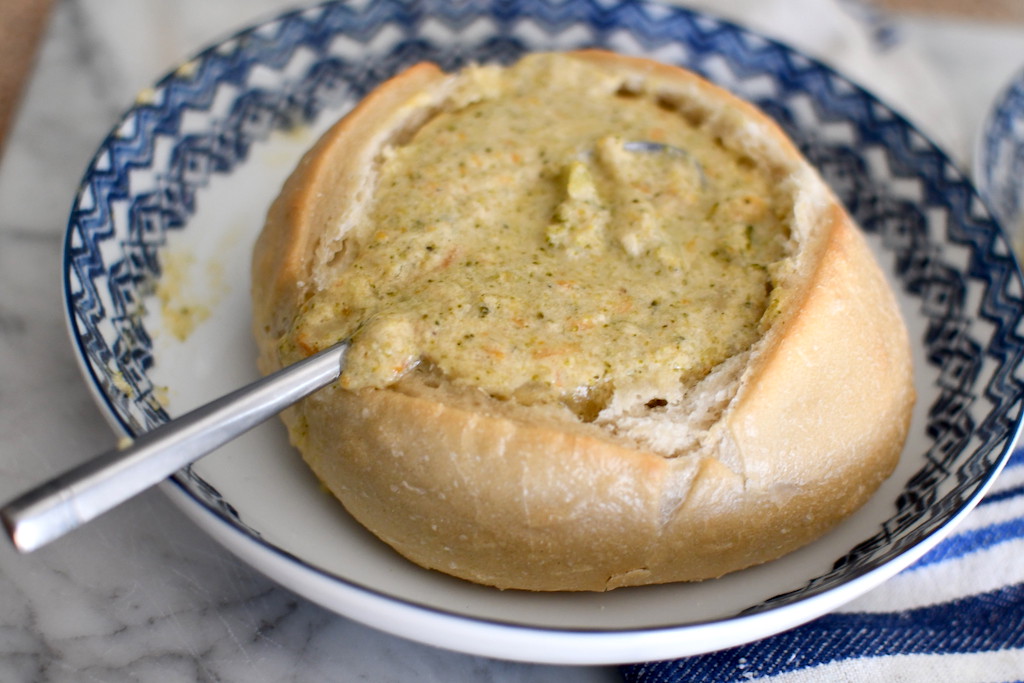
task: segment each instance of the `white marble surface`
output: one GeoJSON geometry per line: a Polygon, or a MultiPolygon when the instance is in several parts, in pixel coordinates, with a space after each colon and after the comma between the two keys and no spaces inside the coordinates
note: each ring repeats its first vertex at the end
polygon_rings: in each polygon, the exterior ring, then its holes
{"type": "MultiPolygon", "coordinates": [[[[0,676],[2,681],[556,681],[617,681],[615,668],[562,668],[500,662],[433,649],[374,631],[317,607],[266,580],[201,533],[158,491],[151,491],[53,545],[28,556],[19,556],[5,543],[0,543],[0,676]]],[[[71,199],[90,156],[134,94],[203,45],[287,6],[278,0],[188,0],[171,3],[158,0],[64,0],[58,3],[30,88],[0,166],[0,449],[0,500],[112,444],[113,438],[81,379],[67,339],[59,288],[61,241],[71,199]]],[[[852,72],[913,116],[965,166],[986,105],[1024,58],[1024,26],[972,24],[917,18],[900,20],[907,41],[898,45],[904,70],[894,75],[872,65],[869,39],[845,26],[846,19],[816,0],[713,2],[732,17],[794,42],[852,72]],[[792,21],[797,9],[813,8],[815,24],[792,21]]]]}

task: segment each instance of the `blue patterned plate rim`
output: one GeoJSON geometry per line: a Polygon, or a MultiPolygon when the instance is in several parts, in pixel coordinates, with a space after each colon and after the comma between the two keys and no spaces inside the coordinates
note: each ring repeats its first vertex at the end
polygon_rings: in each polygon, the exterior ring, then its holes
{"type": "Polygon", "coordinates": [[[997,94],[984,119],[976,141],[972,172],[978,191],[987,202],[995,216],[1015,240],[1021,240],[1024,235],[1013,235],[1012,231],[1024,228],[1021,222],[1024,217],[1024,141],[1024,68],[1019,68],[997,94]]]}
{"type": "MultiPolygon", "coordinates": [[[[728,53],[734,73],[773,76],[787,94],[813,95],[820,126],[849,127],[858,140],[883,147],[895,176],[919,179],[923,198],[951,213],[944,241],[936,244],[927,217],[903,196],[887,194],[854,149],[832,146],[800,129],[800,122],[782,100],[755,101],[783,125],[833,185],[867,233],[875,234],[893,253],[904,289],[919,299],[931,321],[929,353],[948,392],[940,400],[946,421],[962,420],[973,401],[961,396],[983,369],[963,366],[979,356],[996,359],[984,395],[1000,409],[983,417],[982,425],[934,423],[933,429],[953,443],[939,442],[923,459],[926,464],[897,505],[899,510],[878,538],[865,540],[863,552],[879,561],[858,565],[857,552],[840,559],[831,571],[794,594],[779,595],[736,616],[710,621],[628,629],[637,632],[685,631],[779,611],[894,565],[904,566],[938,541],[939,533],[975,505],[1008,459],[1020,432],[1021,380],[1012,376],[1022,356],[1022,342],[1015,329],[1022,307],[1019,276],[1003,237],[973,191],[942,153],[902,118],[865,91],[818,62],[786,46],[725,22],[681,8],[645,3],[467,1],[454,6],[431,0],[423,2],[385,2],[359,7],[332,2],[287,13],[244,30],[200,52],[190,63],[200,72],[259,43],[261,47],[221,70],[219,78],[243,82],[245,70],[261,58],[280,61],[280,53],[348,29],[346,21],[382,22],[381,16],[444,16],[456,26],[474,16],[521,18],[544,9],[565,26],[573,19],[607,22],[603,30],[623,30],[626,21],[634,36],[643,29],[655,49],[677,41],[696,62],[683,64],[717,81],[714,59],[728,53]],[[945,496],[953,499],[937,518],[920,519],[949,467],[969,444],[979,456],[968,473],[957,470],[962,486],[945,496]],[[971,318],[963,315],[964,290],[980,287],[975,280],[985,281],[981,313],[996,331],[983,349],[971,336],[971,318]],[[901,538],[909,540],[900,548],[879,553],[876,545],[918,523],[928,532],[901,538]],[[943,258],[947,241],[969,251],[962,274],[943,258]],[[778,60],[766,67],[745,50],[778,60]],[[690,32],[671,36],[674,25],[690,32]],[[336,21],[325,33],[326,19],[336,21]],[[645,23],[645,13],[659,20],[645,23]]],[[[114,379],[99,371],[104,362],[124,359],[108,346],[99,361],[94,343],[104,341],[96,324],[105,320],[83,304],[96,277],[107,276],[102,258],[96,271],[96,244],[113,234],[103,202],[96,200],[99,179],[111,180],[103,201],[125,199],[131,192],[116,176],[123,169],[109,162],[126,139],[120,132],[129,124],[140,126],[149,105],[140,104],[126,112],[101,146],[84,177],[75,200],[64,245],[64,291],[70,333],[86,380],[113,425],[127,434],[137,433],[147,422],[126,409],[125,396],[118,396],[114,379]]],[[[187,471],[173,477],[179,492],[251,542],[312,572],[386,600],[462,619],[516,629],[607,635],[609,631],[555,628],[484,619],[411,602],[319,569],[251,532],[232,508],[187,471]]],[[[187,79],[178,69],[161,79],[154,88],[165,95],[181,88],[181,101],[188,102],[187,79]]],[[[501,42],[497,35],[489,56],[504,59],[536,46],[501,42]]],[[[116,343],[146,343],[145,330],[135,329],[128,319],[116,343]]],[[[167,419],[158,405],[149,405],[143,416],[151,420],[167,419]]],[[[155,252],[136,254],[139,259],[156,258],[155,252]]],[[[456,62],[466,55],[447,55],[456,62]]]]}

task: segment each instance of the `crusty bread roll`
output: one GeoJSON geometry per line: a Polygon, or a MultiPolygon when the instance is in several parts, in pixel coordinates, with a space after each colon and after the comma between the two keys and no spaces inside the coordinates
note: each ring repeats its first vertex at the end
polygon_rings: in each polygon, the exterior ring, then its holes
{"type": "Polygon", "coordinates": [[[754,107],[683,69],[600,51],[531,55],[512,67],[475,66],[451,75],[421,63],[383,84],[325,134],[302,160],[275,201],[254,251],[253,300],[260,369],[268,373],[348,336],[355,340],[342,379],[284,414],[291,439],[317,476],[357,520],[403,555],[421,566],[503,589],[601,591],[623,586],[708,579],[780,557],[820,536],[864,503],[896,466],[908,428],[913,397],[911,358],[906,330],[886,282],[859,232],[827,187],[776,125],[754,107]],[[666,142],[670,149],[632,149],[630,141],[666,142]]]}

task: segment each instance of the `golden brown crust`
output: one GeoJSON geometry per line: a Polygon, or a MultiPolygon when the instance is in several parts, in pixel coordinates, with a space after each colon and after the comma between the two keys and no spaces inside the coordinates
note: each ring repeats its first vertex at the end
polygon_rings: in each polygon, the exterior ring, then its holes
{"type": "Polygon", "coordinates": [[[813,482],[844,476],[836,467],[875,469],[880,454],[863,450],[865,443],[879,443],[879,450],[900,448],[912,400],[909,343],[890,291],[863,238],[839,206],[835,204],[821,260],[781,334],[772,337],[773,344],[763,352],[749,381],[754,389],[741,395],[729,419],[731,438],[746,465],[746,476],[752,481],[770,482],[795,479],[785,469],[788,460],[779,454],[817,451],[830,454],[829,458],[799,460],[802,476],[813,482]]]}
{"type": "MultiPolygon", "coordinates": [[[[798,230],[802,243],[795,274],[787,279],[780,316],[746,367],[733,403],[710,430],[705,448],[692,456],[667,458],[588,427],[560,426],[560,419],[530,421],[483,397],[477,403],[448,399],[443,392],[364,389],[354,393],[333,386],[310,398],[288,416],[291,437],[318,476],[358,520],[408,558],[421,565],[492,586],[533,590],[605,590],[622,586],[708,578],[773,559],[815,539],[865,502],[896,464],[907,431],[912,400],[910,347],[895,302],[860,233],[812,171],[794,174],[810,188],[798,230]]],[[[346,201],[357,191],[380,144],[438,100],[446,77],[434,68],[421,65],[384,85],[334,128],[306,156],[275,203],[254,254],[254,326],[264,372],[279,367],[278,345],[317,269],[317,244],[336,227],[346,201]]],[[[748,104],[678,67],[588,50],[574,56],[665,88],[680,99],[693,90],[696,107],[752,124],[748,147],[786,164],[802,164],[797,151],[773,123],[748,104]]]]}

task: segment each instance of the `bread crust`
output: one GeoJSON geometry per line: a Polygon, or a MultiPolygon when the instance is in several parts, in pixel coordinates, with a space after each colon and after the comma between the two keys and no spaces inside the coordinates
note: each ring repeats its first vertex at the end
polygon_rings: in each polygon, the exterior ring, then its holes
{"type": "MultiPolygon", "coordinates": [[[[777,558],[815,539],[865,503],[896,465],[908,429],[913,398],[911,359],[906,331],[887,283],[858,229],[780,129],[757,109],[687,71],[651,61],[598,51],[571,52],[571,56],[666,90],[674,97],[743,124],[748,150],[792,165],[794,181],[806,186],[798,211],[801,245],[794,272],[788,276],[776,319],[745,364],[734,396],[695,454],[671,458],[602,433],[595,427],[521,416],[492,399],[450,400],[446,394],[401,383],[391,388],[348,391],[335,384],[285,414],[291,438],[315,473],[356,519],[416,564],[487,585],[528,590],[606,590],[623,586],[706,579],[777,558]]],[[[372,167],[380,147],[416,125],[445,99],[452,79],[431,65],[419,65],[386,82],[329,131],[303,159],[270,211],[253,260],[254,332],[260,348],[260,370],[270,372],[281,366],[280,344],[329,250],[322,249],[354,199],[372,191],[372,167]]]]}

